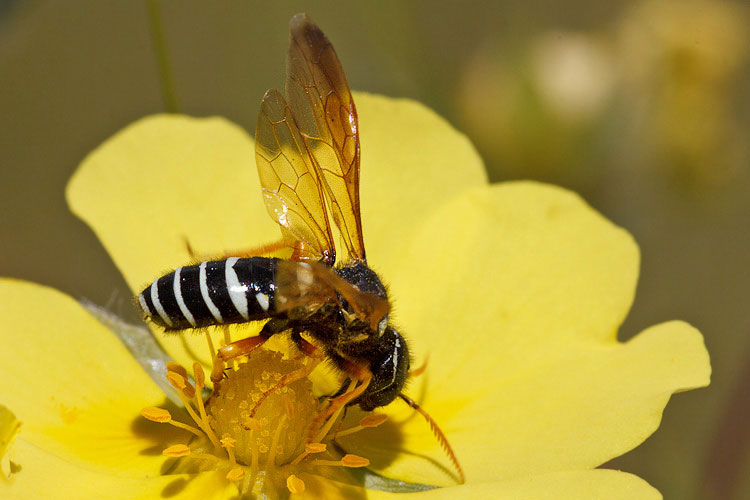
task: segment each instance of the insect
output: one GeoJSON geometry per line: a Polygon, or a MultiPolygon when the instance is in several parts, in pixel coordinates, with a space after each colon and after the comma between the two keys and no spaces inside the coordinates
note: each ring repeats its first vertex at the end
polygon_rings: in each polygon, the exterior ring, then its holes
{"type": "Polygon", "coordinates": [[[464,479],[460,468],[442,432],[428,414],[402,392],[410,371],[410,355],[405,339],[389,322],[390,307],[387,291],[378,275],[368,267],[363,238],[359,199],[360,145],[357,111],[338,57],[322,31],[303,14],[296,14],[290,22],[290,40],[287,56],[286,98],[276,88],[265,92],[256,125],[256,161],[264,200],[270,216],[281,227],[282,241],[261,250],[285,248],[292,251],[289,259],[258,256],[259,251],[238,252],[225,258],[182,267],[157,279],[138,295],[138,303],[147,318],[169,331],[209,326],[267,320],[259,335],[233,342],[219,349],[218,356],[224,361],[250,353],[273,335],[289,332],[292,340],[303,353],[325,357],[357,384],[352,391],[346,381],[332,400],[332,406],[358,405],[367,412],[400,398],[425,416],[464,479]],[[344,256],[338,263],[330,218],[338,230],[344,256]]]}

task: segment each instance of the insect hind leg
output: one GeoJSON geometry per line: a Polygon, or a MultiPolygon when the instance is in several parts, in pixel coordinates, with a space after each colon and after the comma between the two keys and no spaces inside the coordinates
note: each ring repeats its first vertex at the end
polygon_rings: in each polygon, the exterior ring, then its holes
{"type": "Polygon", "coordinates": [[[284,239],[256,247],[251,248],[239,249],[225,251],[219,254],[203,254],[196,252],[187,237],[183,236],[182,238],[187,252],[191,259],[197,262],[225,259],[232,257],[245,258],[268,255],[289,247],[284,239]]]}
{"type": "Polygon", "coordinates": [[[282,319],[271,319],[265,324],[260,332],[257,336],[249,337],[229,343],[218,350],[217,355],[222,361],[228,361],[238,357],[250,354],[255,349],[263,344],[273,335],[289,329],[289,322],[282,319]]]}

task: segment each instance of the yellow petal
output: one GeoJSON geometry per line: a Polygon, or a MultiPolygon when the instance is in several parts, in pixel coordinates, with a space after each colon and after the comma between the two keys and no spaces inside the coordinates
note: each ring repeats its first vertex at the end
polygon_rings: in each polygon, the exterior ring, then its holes
{"type": "MultiPolygon", "coordinates": [[[[436,489],[408,495],[410,499],[426,500],[473,499],[519,500],[567,500],[596,499],[619,500],[658,500],[662,498],[658,491],[637,476],[613,470],[591,470],[552,473],[516,479],[511,481],[483,483],[436,489]]],[[[373,491],[368,493],[368,500],[394,500],[406,495],[373,491]]]]}
{"type": "Polygon", "coordinates": [[[373,493],[377,494],[382,492],[374,492],[361,487],[343,483],[319,476],[305,473],[296,478],[304,483],[304,491],[297,493],[291,493],[289,498],[294,500],[309,499],[342,500],[348,500],[352,499],[359,500],[369,499],[373,493]]]}
{"type": "Polygon", "coordinates": [[[529,182],[513,182],[473,190],[441,208],[418,233],[412,246],[402,253],[402,267],[390,280],[400,319],[417,352],[435,352],[429,369],[431,376],[452,377],[453,367],[471,364],[478,343],[488,342],[501,356],[498,361],[514,363],[510,368],[523,367],[574,341],[613,339],[633,300],[639,265],[638,248],[627,232],[615,226],[589,207],[576,195],[561,188],[529,182]]]}
{"type": "Polygon", "coordinates": [[[132,358],[115,336],[95,320],[71,298],[52,289],[20,281],[1,279],[0,284],[0,338],[5,348],[0,349],[0,378],[3,382],[2,403],[8,406],[24,424],[19,437],[35,446],[73,463],[84,463],[91,468],[116,469],[121,474],[132,475],[157,474],[164,460],[154,446],[176,436],[176,431],[159,424],[146,421],[139,413],[142,407],[164,404],[165,396],[132,358]]]}
{"type": "Polygon", "coordinates": [[[173,500],[192,500],[197,498],[211,500],[236,498],[237,488],[224,479],[222,474],[216,471],[192,475],[184,474],[136,478],[104,473],[70,463],[53,454],[43,451],[31,444],[19,439],[16,448],[16,457],[21,469],[6,486],[0,482],[0,497],[9,500],[48,499],[73,500],[149,500],[157,498],[169,498],[173,500]]]}
{"type": "MultiPolygon", "coordinates": [[[[71,209],[93,229],[135,293],[165,272],[190,262],[184,239],[200,254],[218,254],[225,250],[251,248],[280,239],[280,232],[263,207],[251,138],[240,128],[220,118],[202,119],[168,115],[145,118],[124,129],[91,153],[83,162],[68,186],[67,197],[71,209]]],[[[378,269],[389,270],[400,244],[437,205],[466,188],[487,182],[481,162],[468,140],[430,110],[411,101],[356,94],[362,136],[363,166],[361,182],[364,234],[370,260],[378,269]]],[[[208,365],[204,338],[193,335],[174,335],[163,339],[165,347],[178,362],[185,364],[197,354],[208,365]]],[[[238,336],[253,333],[245,328],[238,336]]]]}
{"type": "Polygon", "coordinates": [[[432,110],[414,101],[406,99],[393,99],[366,93],[356,93],[355,98],[360,121],[362,158],[361,183],[361,206],[365,241],[369,263],[388,279],[391,271],[400,259],[402,246],[412,238],[416,228],[443,203],[470,187],[485,185],[487,181],[483,163],[470,141],[432,110]]]}
{"type": "Polygon", "coordinates": [[[9,449],[16,436],[20,429],[21,424],[15,416],[7,407],[0,405],[0,477],[7,480],[12,475],[14,471],[9,454],[9,449]]]}
{"type": "MultiPolygon", "coordinates": [[[[219,254],[225,250],[248,248],[280,239],[280,232],[267,215],[260,194],[260,186],[255,168],[253,142],[242,129],[220,118],[196,119],[182,116],[160,115],[142,119],[124,129],[89,154],[68,184],[67,199],[72,211],[92,227],[134,292],[138,292],[163,273],[191,262],[184,239],[200,254],[219,254]]],[[[192,366],[193,353],[202,355],[202,359],[208,366],[208,354],[204,337],[195,335],[159,336],[170,354],[182,365],[192,366]]]]}
{"type": "MultiPolygon", "coordinates": [[[[707,385],[710,367],[700,333],[683,323],[673,322],[656,327],[623,345],[616,342],[615,333],[632,300],[637,272],[637,249],[628,234],[612,225],[571,194],[561,189],[527,183],[512,183],[476,191],[458,199],[431,219],[392,285],[405,332],[417,354],[430,352],[428,370],[407,389],[441,425],[464,467],[468,481],[488,481],[573,468],[591,468],[638,445],[656,429],[668,398],[675,391],[707,385]]],[[[396,423],[409,417],[409,409],[398,402],[387,409],[393,417],[380,428],[343,438],[347,450],[366,456],[389,477],[427,484],[451,484],[454,480],[419,456],[424,455],[452,470],[424,421],[416,415],[400,427],[396,423]]]]}

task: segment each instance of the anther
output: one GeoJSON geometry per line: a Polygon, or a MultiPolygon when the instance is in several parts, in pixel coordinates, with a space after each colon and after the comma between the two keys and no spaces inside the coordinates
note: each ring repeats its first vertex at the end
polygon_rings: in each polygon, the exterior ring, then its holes
{"type": "Polygon", "coordinates": [[[203,432],[196,428],[187,424],[173,420],[168,410],[155,407],[146,407],[141,410],[141,415],[149,420],[160,423],[168,423],[176,427],[189,431],[199,437],[203,437],[205,436],[203,432]]]}
{"type": "Polygon", "coordinates": [[[191,385],[190,384],[186,384],[184,388],[183,387],[182,392],[187,398],[192,399],[196,394],[195,388],[191,385]]]}
{"type": "Polygon", "coordinates": [[[186,381],[185,377],[175,371],[169,370],[166,377],[170,384],[180,391],[186,387],[186,381]]]}
{"type": "Polygon", "coordinates": [[[298,464],[309,455],[326,451],[327,445],[323,443],[318,442],[314,443],[307,443],[305,446],[305,450],[292,461],[290,465],[296,465],[298,464]]]}
{"type": "Polygon", "coordinates": [[[241,467],[234,467],[226,474],[226,478],[230,481],[238,481],[243,479],[245,475],[245,470],[241,467]]]}
{"type": "Polygon", "coordinates": [[[155,422],[164,423],[169,423],[172,419],[170,412],[168,410],[156,407],[146,407],[141,410],[141,415],[147,419],[155,422]]]}
{"type": "Polygon", "coordinates": [[[362,427],[376,427],[384,423],[388,418],[386,414],[371,414],[362,418],[359,425],[362,427]]]}
{"type": "Polygon", "coordinates": [[[369,460],[363,457],[351,454],[346,454],[340,461],[328,460],[313,460],[308,463],[314,466],[342,466],[352,468],[366,467],[370,464],[369,460]]]}
{"type": "Polygon", "coordinates": [[[166,362],[166,367],[168,372],[173,372],[178,374],[185,378],[187,377],[187,371],[183,366],[178,363],[172,361],[166,362]]]}
{"type": "Polygon", "coordinates": [[[318,453],[326,451],[327,447],[327,445],[323,443],[310,443],[306,444],[305,449],[306,453],[311,454],[318,453]]]}
{"type": "Polygon", "coordinates": [[[237,440],[225,434],[220,441],[221,446],[226,450],[231,464],[232,466],[236,466],[237,464],[235,456],[233,449],[237,440]]]}
{"type": "Polygon", "coordinates": [[[205,376],[203,368],[199,362],[195,362],[193,365],[194,377],[197,389],[202,389],[205,385],[205,376]]]}
{"type": "Polygon", "coordinates": [[[369,460],[363,457],[357,455],[351,454],[346,454],[341,460],[341,464],[346,467],[355,468],[368,466],[370,464],[369,460]]]}
{"type": "Polygon", "coordinates": [[[174,386],[177,390],[182,392],[183,395],[189,399],[195,395],[195,390],[192,385],[187,382],[186,376],[186,372],[184,368],[180,366],[185,375],[176,372],[178,371],[169,370],[166,377],[170,384],[174,386]]]}
{"type": "Polygon", "coordinates": [[[286,482],[288,490],[293,494],[299,494],[305,492],[305,483],[299,478],[296,475],[292,474],[288,476],[286,482]]]}
{"type": "Polygon", "coordinates": [[[181,457],[189,455],[191,451],[189,447],[183,444],[179,444],[168,447],[161,452],[163,455],[171,457],[181,457]]]}
{"type": "Polygon", "coordinates": [[[388,419],[387,415],[383,414],[373,414],[365,416],[361,419],[359,425],[351,428],[340,431],[335,435],[338,437],[346,436],[357,432],[365,428],[369,428],[376,427],[384,423],[388,419]]]}

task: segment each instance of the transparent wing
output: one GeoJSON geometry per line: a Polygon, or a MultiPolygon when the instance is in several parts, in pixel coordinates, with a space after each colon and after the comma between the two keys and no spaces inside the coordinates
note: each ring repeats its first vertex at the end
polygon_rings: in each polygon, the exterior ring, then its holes
{"type": "Polygon", "coordinates": [[[262,102],[256,128],[256,161],[265,203],[270,216],[281,226],[285,241],[291,247],[295,247],[301,259],[322,260],[332,266],[335,259],[333,239],[324,204],[324,197],[317,171],[313,168],[302,137],[292,116],[291,110],[278,90],[273,89],[266,92],[262,102]]]}
{"type": "Polygon", "coordinates": [[[277,266],[275,279],[276,285],[275,299],[277,312],[290,311],[296,309],[312,312],[326,304],[336,304],[340,305],[337,293],[343,297],[352,308],[355,315],[362,321],[368,323],[373,330],[377,331],[378,322],[389,312],[390,306],[387,300],[372,294],[363,292],[337,274],[329,267],[323,264],[315,262],[299,262],[282,260],[277,262],[277,266]]]}
{"type": "Polygon", "coordinates": [[[333,47],[319,28],[303,14],[296,14],[290,22],[290,41],[287,57],[286,95],[293,115],[313,161],[313,165],[322,181],[331,215],[339,229],[350,259],[366,260],[361,224],[359,190],[360,150],[357,113],[345,76],[333,47]]]}

